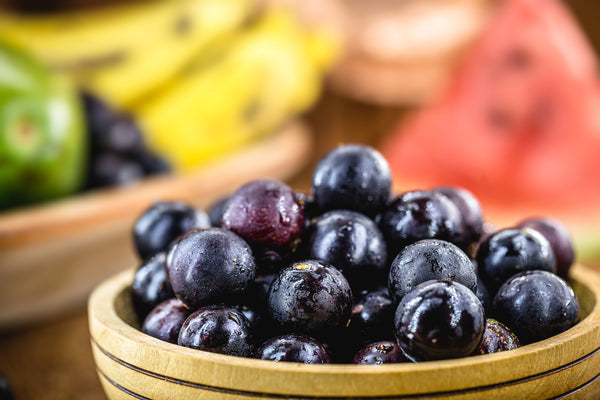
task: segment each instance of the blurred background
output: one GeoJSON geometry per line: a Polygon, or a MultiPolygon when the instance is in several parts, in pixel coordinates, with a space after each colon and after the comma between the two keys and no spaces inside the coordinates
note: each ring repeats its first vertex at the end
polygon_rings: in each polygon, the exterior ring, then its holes
{"type": "Polygon", "coordinates": [[[173,198],[206,208],[248,180],[266,177],[283,180],[299,190],[309,192],[313,167],[324,154],[340,143],[361,142],[381,150],[391,164],[396,191],[450,184],[465,186],[479,198],[490,222],[506,226],[528,216],[547,214],[565,223],[574,237],[580,262],[600,266],[600,97],[597,60],[600,49],[600,5],[593,1],[521,0],[328,0],[161,0],[130,2],[111,0],[6,0],[0,6],[0,372],[9,380],[17,399],[104,399],[89,350],[85,302],[90,292],[101,280],[138,263],[131,242],[131,227],[136,217],[154,201],[173,198]]]}

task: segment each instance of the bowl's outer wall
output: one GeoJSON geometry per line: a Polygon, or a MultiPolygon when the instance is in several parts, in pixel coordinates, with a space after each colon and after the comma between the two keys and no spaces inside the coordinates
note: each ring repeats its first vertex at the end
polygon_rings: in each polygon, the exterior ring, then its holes
{"type": "Polygon", "coordinates": [[[303,399],[454,399],[598,399],[600,392],[600,311],[598,300],[600,296],[600,278],[597,273],[581,266],[573,268],[573,285],[586,316],[578,325],[555,337],[508,352],[460,359],[413,364],[402,364],[379,366],[329,365],[305,365],[293,363],[277,363],[220,355],[181,347],[152,338],[133,327],[133,313],[127,290],[132,280],[133,270],[122,273],[97,288],[90,298],[89,313],[92,346],[99,376],[109,399],[303,399]]]}

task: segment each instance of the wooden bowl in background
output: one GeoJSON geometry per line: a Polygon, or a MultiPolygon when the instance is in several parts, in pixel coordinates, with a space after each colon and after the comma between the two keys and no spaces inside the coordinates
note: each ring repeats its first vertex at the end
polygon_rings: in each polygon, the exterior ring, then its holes
{"type": "Polygon", "coordinates": [[[169,175],[147,179],[139,183],[124,187],[97,190],[51,203],[0,213],[0,311],[0,331],[9,330],[40,322],[78,308],[84,309],[86,300],[93,288],[103,280],[139,262],[134,250],[131,231],[135,219],[156,200],[181,200],[203,209],[251,179],[286,179],[300,170],[310,158],[313,138],[303,122],[294,122],[273,134],[187,174],[169,175]]]}
{"type": "Polygon", "coordinates": [[[597,273],[578,264],[572,271],[572,285],[582,306],[582,321],[569,330],[546,340],[501,353],[450,360],[425,362],[417,364],[373,365],[309,365],[258,360],[216,354],[183,347],[158,340],[139,331],[129,292],[134,270],[125,271],[102,284],[91,295],[88,306],[92,348],[100,380],[109,399],[257,399],[360,399],[365,400],[418,399],[455,400],[482,399],[597,399],[600,387],[600,278],[597,273]]]}

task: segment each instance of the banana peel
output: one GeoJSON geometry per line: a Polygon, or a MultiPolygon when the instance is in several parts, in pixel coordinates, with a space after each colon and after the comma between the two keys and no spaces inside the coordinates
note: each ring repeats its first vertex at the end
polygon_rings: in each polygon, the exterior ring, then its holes
{"type": "Polygon", "coordinates": [[[250,14],[252,2],[248,0],[202,0],[188,2],[185,12],[185,18],[179,21],[180,27],[167,32],[154,42],[148,42],[136,52],[132,52],[124,62],[91,73],[81,74],[78,80],[88,90],[109,101],[112,105],[125,111],[129,111],[134,103],[166,83],[199,54],[203,53],[212,45],[235,33],[250,14]]]}
{"type": "Polygon", "coordinates": [[[121,5],[113,5],[82,11],[61,12],[39,15],[30,15],[15,13],[5,13],[0,16],[0,35],[4,40],[12,42],[26,49],[54,70],[74,70],[99,67],[116,59],[123,58],[138,47],[152,41],[163,32],[171,31],[181,14],[186,2],[156,1],[147,2],[127,2],[121,5]]]}
{"type": "Polygon", "coordinates": [[[127,111],[130,105],[167,82],[195,57],[214,43],[237,31],[255,11],[254,0],[162,0],[130,5],[119,5],[96,10],[59,14],[41,17],[5,17],[0,32],[0,36],[27,49],[57,73],[67,75],[79,85],[122,111],[127,111]]]}
{"type": "Polygon", "coordinates": [[[268,10],[243,32],[236,36],[219,51],[209,57],[205,55],[199,57],[194,68],[189,68],[160,93],[137,106],[133,112],[146,134],[151,148],[170,161],[176,170],[188,170],[213,159],[223,153],[232,150],[270,133],[289,119],[305,110],[316,101],[319,96],[324,72],[334,58],[330,56],[337,48],[330,38],[316,34],[308,35],[293,15],[283,10],[268,10]],[[330,52],[324,51],[329,46],[330,52]]]}

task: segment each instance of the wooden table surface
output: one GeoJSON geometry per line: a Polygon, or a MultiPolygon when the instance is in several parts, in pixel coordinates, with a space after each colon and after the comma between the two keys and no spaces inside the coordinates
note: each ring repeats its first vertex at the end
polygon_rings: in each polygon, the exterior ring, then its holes
{"type": "MultiPolygon", "coordinates": [[[[101,388],[95,369],[91,353],[85,306],[82,304],[78,311],[51,322],[0,335],[0,372],[6,377],[13,389],[17,400],[71,399],[102,400],[106,399],[101,388]]],[[[315,135],[315,149],[305,168],[287,183],[296,188],[305,190],[310,187],[311,172],[317,160],[335,145],[344,142],[359,142],[376,145],[383,136],[406,110],[400,107],[381,108],[346,99],[326,91],[319,103],[306,117],[315,135]]],[[[600,25],[596,24],[599,6],[594,2],[582,0],[569,0],[597,49],[600,42],[600,25]]]]}

